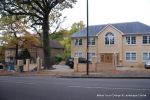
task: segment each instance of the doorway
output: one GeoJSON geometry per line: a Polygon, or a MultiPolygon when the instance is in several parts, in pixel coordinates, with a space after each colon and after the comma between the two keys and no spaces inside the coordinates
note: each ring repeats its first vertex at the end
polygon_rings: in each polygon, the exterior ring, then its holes
{"type": "Polygon", "coordinates": [[[104,63],[112,63],[113,59],[113,54],[111,53],[107,53],[99,55],[101,56],[101,62],[104,63]]]}

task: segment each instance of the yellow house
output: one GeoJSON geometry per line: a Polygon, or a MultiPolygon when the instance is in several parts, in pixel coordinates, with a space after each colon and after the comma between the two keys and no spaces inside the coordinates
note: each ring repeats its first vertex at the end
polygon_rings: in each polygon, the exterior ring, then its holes
{"type": "MultiPolygon", "coordinates": [[[[149,57],[150,59],[150,26],[142,23],[140,22],[127,22],[125,23],[121,23],[109,24],[99,25],[89,26],[89,39],[88,43],[89,47],[88,53],[89,57],[90,62],[94,58],[96,58],[96,61],[97,69],[101,67],[103,69],[107,69],[119,66],[131,67],[138,68],[144,68],[144,63],[149,57]]],[[[85,28],[80,31],[75,33],[70,37],[72,38],[71,45],[71,57],[79,57],[86,58],[87,56],[87,37],[86,39],[87,29],[85,28]]]]}

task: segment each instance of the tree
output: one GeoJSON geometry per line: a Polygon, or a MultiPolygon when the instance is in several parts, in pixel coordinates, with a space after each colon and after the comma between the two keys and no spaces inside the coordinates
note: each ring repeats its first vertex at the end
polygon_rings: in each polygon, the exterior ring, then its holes
{"type": "Polygon", "coordinates": [[[64,47],[64,52],[63,57],[66,58],[70,56],[71,54],[70,55],[71,51],[71,41],[70,36],[74,33],[84,28],[85,26],[83,22],[84,21],[81,21],[73,23],[70,30],[64,29],[59,30],[59,31],[52,34],[50,34],[50,39],[52,39],[60,41],[60,42],[64,47]]]}
{"type": "Polygon", "coordinates": [[[15,52],[16,56],[15,56],[17,60],[18,58],[18,44],[19,46],[18,42],[19,43],[18,41],[20,41],[18,35],[21,35],[27,32],[27,30],[26,32],[27,26],[24,24],[26,23],[25,18],[24,16],[2,16],[0,19],[0,29],[2,32],[2,39],[1,39],[3,42],[3,47],[10,47],[12,45],[14,46],[15,44],[16,48],[16,54],[15,52]]]}
{"type": "Polygon", "coordinates": [[[76,22],[72,24],[70,32],[70,34],[72,34],[84,28],[85,27],[85,23],[84,25],[83,21],[79,21],[79,22],[76,23],[76,22]]]}
{"type": "Polygon", "coordinates": [[[0,6],[1,14],[6,15],[25,15],[29,19],[32,24],[31,26],[33,26],[38,25],[42,27],[43,34],[42,35],[43,46],[44,60],[44,67],[47,69],[52,68],[50,62],[50,54],[49,37],[49,25],[50,23],[49,18],[54,21],[50,21],[53,23],[56,22],[57,24],[57,17],[58,19],[61,15],[60,11],[64,10],[66,8],[71,8],[73,7],[72,4],[76,3],[76,0],[9,0],[1,0],[0,2],[0,6]],[[50,15],[52,16],[49,16],[50,15]]]}

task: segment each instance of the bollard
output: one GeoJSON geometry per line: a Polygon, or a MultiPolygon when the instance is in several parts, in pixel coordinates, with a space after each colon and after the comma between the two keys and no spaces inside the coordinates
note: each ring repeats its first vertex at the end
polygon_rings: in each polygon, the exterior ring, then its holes
{"type": "Polygon", "coordinates": [[[79,58],[78,57],[74,57],[74,71],[77,72],[78,72],[78,60],[79,58]]]}

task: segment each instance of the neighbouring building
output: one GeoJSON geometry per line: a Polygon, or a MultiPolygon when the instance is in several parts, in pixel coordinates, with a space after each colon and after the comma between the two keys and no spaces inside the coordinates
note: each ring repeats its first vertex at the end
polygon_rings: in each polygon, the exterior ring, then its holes
{"type": "MultiPolygon", "coordinates": [[[[58,55],[62,55],[64,51],[64,47],[57,41],[54,40],[50,40],[50,44],[51,52],[50,50],[51,59],[51,63],[54,64],[55,62],[55,56],[58,55]]],[[[34,45],[29,48],[26,49],[29,51],[30,57],[33,63],[36,62],[37,57],[40,57],[42,60],[44,58],[43,53],[43,48],[42,47],[37,45],[34,45]]],[[[14,60],[17,60],[15,59],[16,57],[15,58],[16,52],[16,48],[17,47],[13,46],[8,48],[5,50],[5,60],[7,63],[10,59],[10,58],[14,60]]]]}
{"type": "MultiPolygon", "coordinates": [[[[96,65],[97,69],[110,69],[115,66],[115,67],[120,66],[131,67],[140,68],[144,68],[144,63],[149,57],[150,59],[150,26],[142,23],[140,22],[127,22],[125,23],[121,23],[107,24],[99,25],[89,26],[89,42],[88,40],[89,49],[88,56],[89,54],[89,59],[91,62],[93,58],[96,58],[96,65]]],[[[87,56],[87,37],[86,39],[87,33],[87,28],[85,28],[75,33],[71,36],[71,56],[74,57],[79,57],[86,58],[87,56]]]]}

